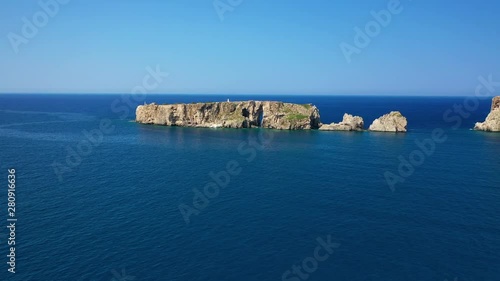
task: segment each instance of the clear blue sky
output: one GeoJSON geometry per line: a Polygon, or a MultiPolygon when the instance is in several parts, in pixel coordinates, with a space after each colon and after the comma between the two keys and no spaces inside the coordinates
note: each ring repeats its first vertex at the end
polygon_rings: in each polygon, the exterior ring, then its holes
{"type": "Polygon", "coordinates": [[[152,93],[212,93],[327,94],[472,95],[479,75],[495,74],[500,81],[500,1],[446,0],[401,0],[402,12],[392,16],[391,22],[358,54],[353,55],[351,63],[347,62],[339,46],[342,41],[354,45],[354,27],[364,28],[372,18],[369,11],[386,9],[389,0],[245,0],[231,12],[226,12],[221,22],[211,0],[73,0],[61,6],[59,11],[28,43],[20,45],[18,55],[14,52],[8,37],[10,31],[21,35],[22,17],[30,19],[41,9],[37,1],[3,1],[0,15],[0,92],[91,93],[125,93],[141,83],[146,67],[158,65],[171,75],[152,93]]]}

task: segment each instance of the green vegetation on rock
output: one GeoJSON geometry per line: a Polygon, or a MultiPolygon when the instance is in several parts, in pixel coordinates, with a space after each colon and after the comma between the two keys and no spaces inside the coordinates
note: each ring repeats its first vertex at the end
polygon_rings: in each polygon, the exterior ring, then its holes
{"type": "Polygon", "coordinates": [[[308,118],[309,118],[309,116],[302,114],[291,114],[285,117],[287,118],[285,119],[290,120],[302,120],[308,118]]]}

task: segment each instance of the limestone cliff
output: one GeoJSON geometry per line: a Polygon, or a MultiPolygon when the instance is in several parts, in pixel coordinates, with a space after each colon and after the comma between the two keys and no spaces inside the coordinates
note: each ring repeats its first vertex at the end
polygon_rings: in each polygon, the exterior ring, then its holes
{"type": "Polygon", "coordinates": [[[495,110],[496,109],[500,109],[500,96],[497,96],[493,98],[492,101],[491,111],[495,110]]]}
{"type": "Polygon", "coordinates": [[[136,121],[140,123],[173,126],[193,127],[232,128],[244,128],[259,127],[286,130],[317,129],[320,123],[320,117],[318,109],[314,106],[310,104],[296,104],[271,101],[240,101],[238,102],[215,102],[183,104],[170,104],[158,105],[154,103],[145,105],[138,106],[136,110],[136,121]]]}
{"type": "Polygon", "coordinates": [[[494,132],[500,132],[500,96],[498,96],[493,98],[492,102],[491,111],[484,122],[480,122],[476,123],[474,129],[477,130],[487,131],[494,132]]]}
{"type": "Polygon", "coordinates": [[[328,131],[362,131],[363,129],[364,123],[363,118],[359,116],[355,116],[345,113],[342,122],[339,123],[323,124],[320,126],[319,130],[328,131]]]}
{"type": "Polygon", "coordinates": [[[398,111],[393,111],[384,115],[377,119],[370,125],[369,129],[370,131],[391,132],[407,132],[407,119],[398,111]]]}

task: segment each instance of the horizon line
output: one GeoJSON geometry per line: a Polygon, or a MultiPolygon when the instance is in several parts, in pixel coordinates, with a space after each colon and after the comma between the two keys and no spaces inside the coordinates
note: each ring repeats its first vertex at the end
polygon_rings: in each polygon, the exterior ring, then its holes
{"type": "MultiPolygon", "coordinates": [[[[473,94],[417,94],[378,94],[380,93],[372,94],[361,93],[353,94],[325,93],[149,93],[145,95],[174,95],[199,96],[203,95],[210,96],[208,95],[219,96],[244,96],[248,95],[263,96],[349,96],[366,97],[368,96],[375,97],[379,96],[384,97],[463,97],[476,96],[473,94]]],[[[132,93],[106,92],[99,93],[95,92],[70,92],[66,93],[58,92],[0,92],[0,95],[132,95],[132,93]]],[[[490,95],[493,97],[496,95],[490,95]]]]}

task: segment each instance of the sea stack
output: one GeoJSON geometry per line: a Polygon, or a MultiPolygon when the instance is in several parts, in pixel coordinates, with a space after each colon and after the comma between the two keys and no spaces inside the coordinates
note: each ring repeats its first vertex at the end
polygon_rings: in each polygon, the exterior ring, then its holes
{"type": "Polygon", "coordinates": [[[231,102],[215,102],[183,104],[170,104],[158,105],[154,103],[138,106],[136,110],[136,122],[146,124],[152,124],[170,126],[195,127],[220,128],[245,128],[258,127],[283,130],[302,130],[315,129],[319,128],[320,120],[319,110],[314,105],[308,104],[300,104],[286,103],[275,101],[247,101],[231,102]]]}
{"type": "Polygon", "coordinates": [[[363,118],[359,116],[355,116],[345,113],[342,122],[339,123],[323,124],[320,126],[319,130],[326,131],[362,131],[364,126],[364,123],[363,118]]]}
{"type": "Polygon", "coordinates": [[[493,98],[492,103],[491,110],[486,119],[484,122],[477,122],[475,125],[474,129],[477,130],[492,132],[500,132],[500,96],[497,96],[493,98]]]}
{"type": "Polygon", "coordinates": [[[407,119],[398,111],[393,111],[388,113],[373,121],[369,128],[370,131],[387,132],[407,132],[407,119]]]}

